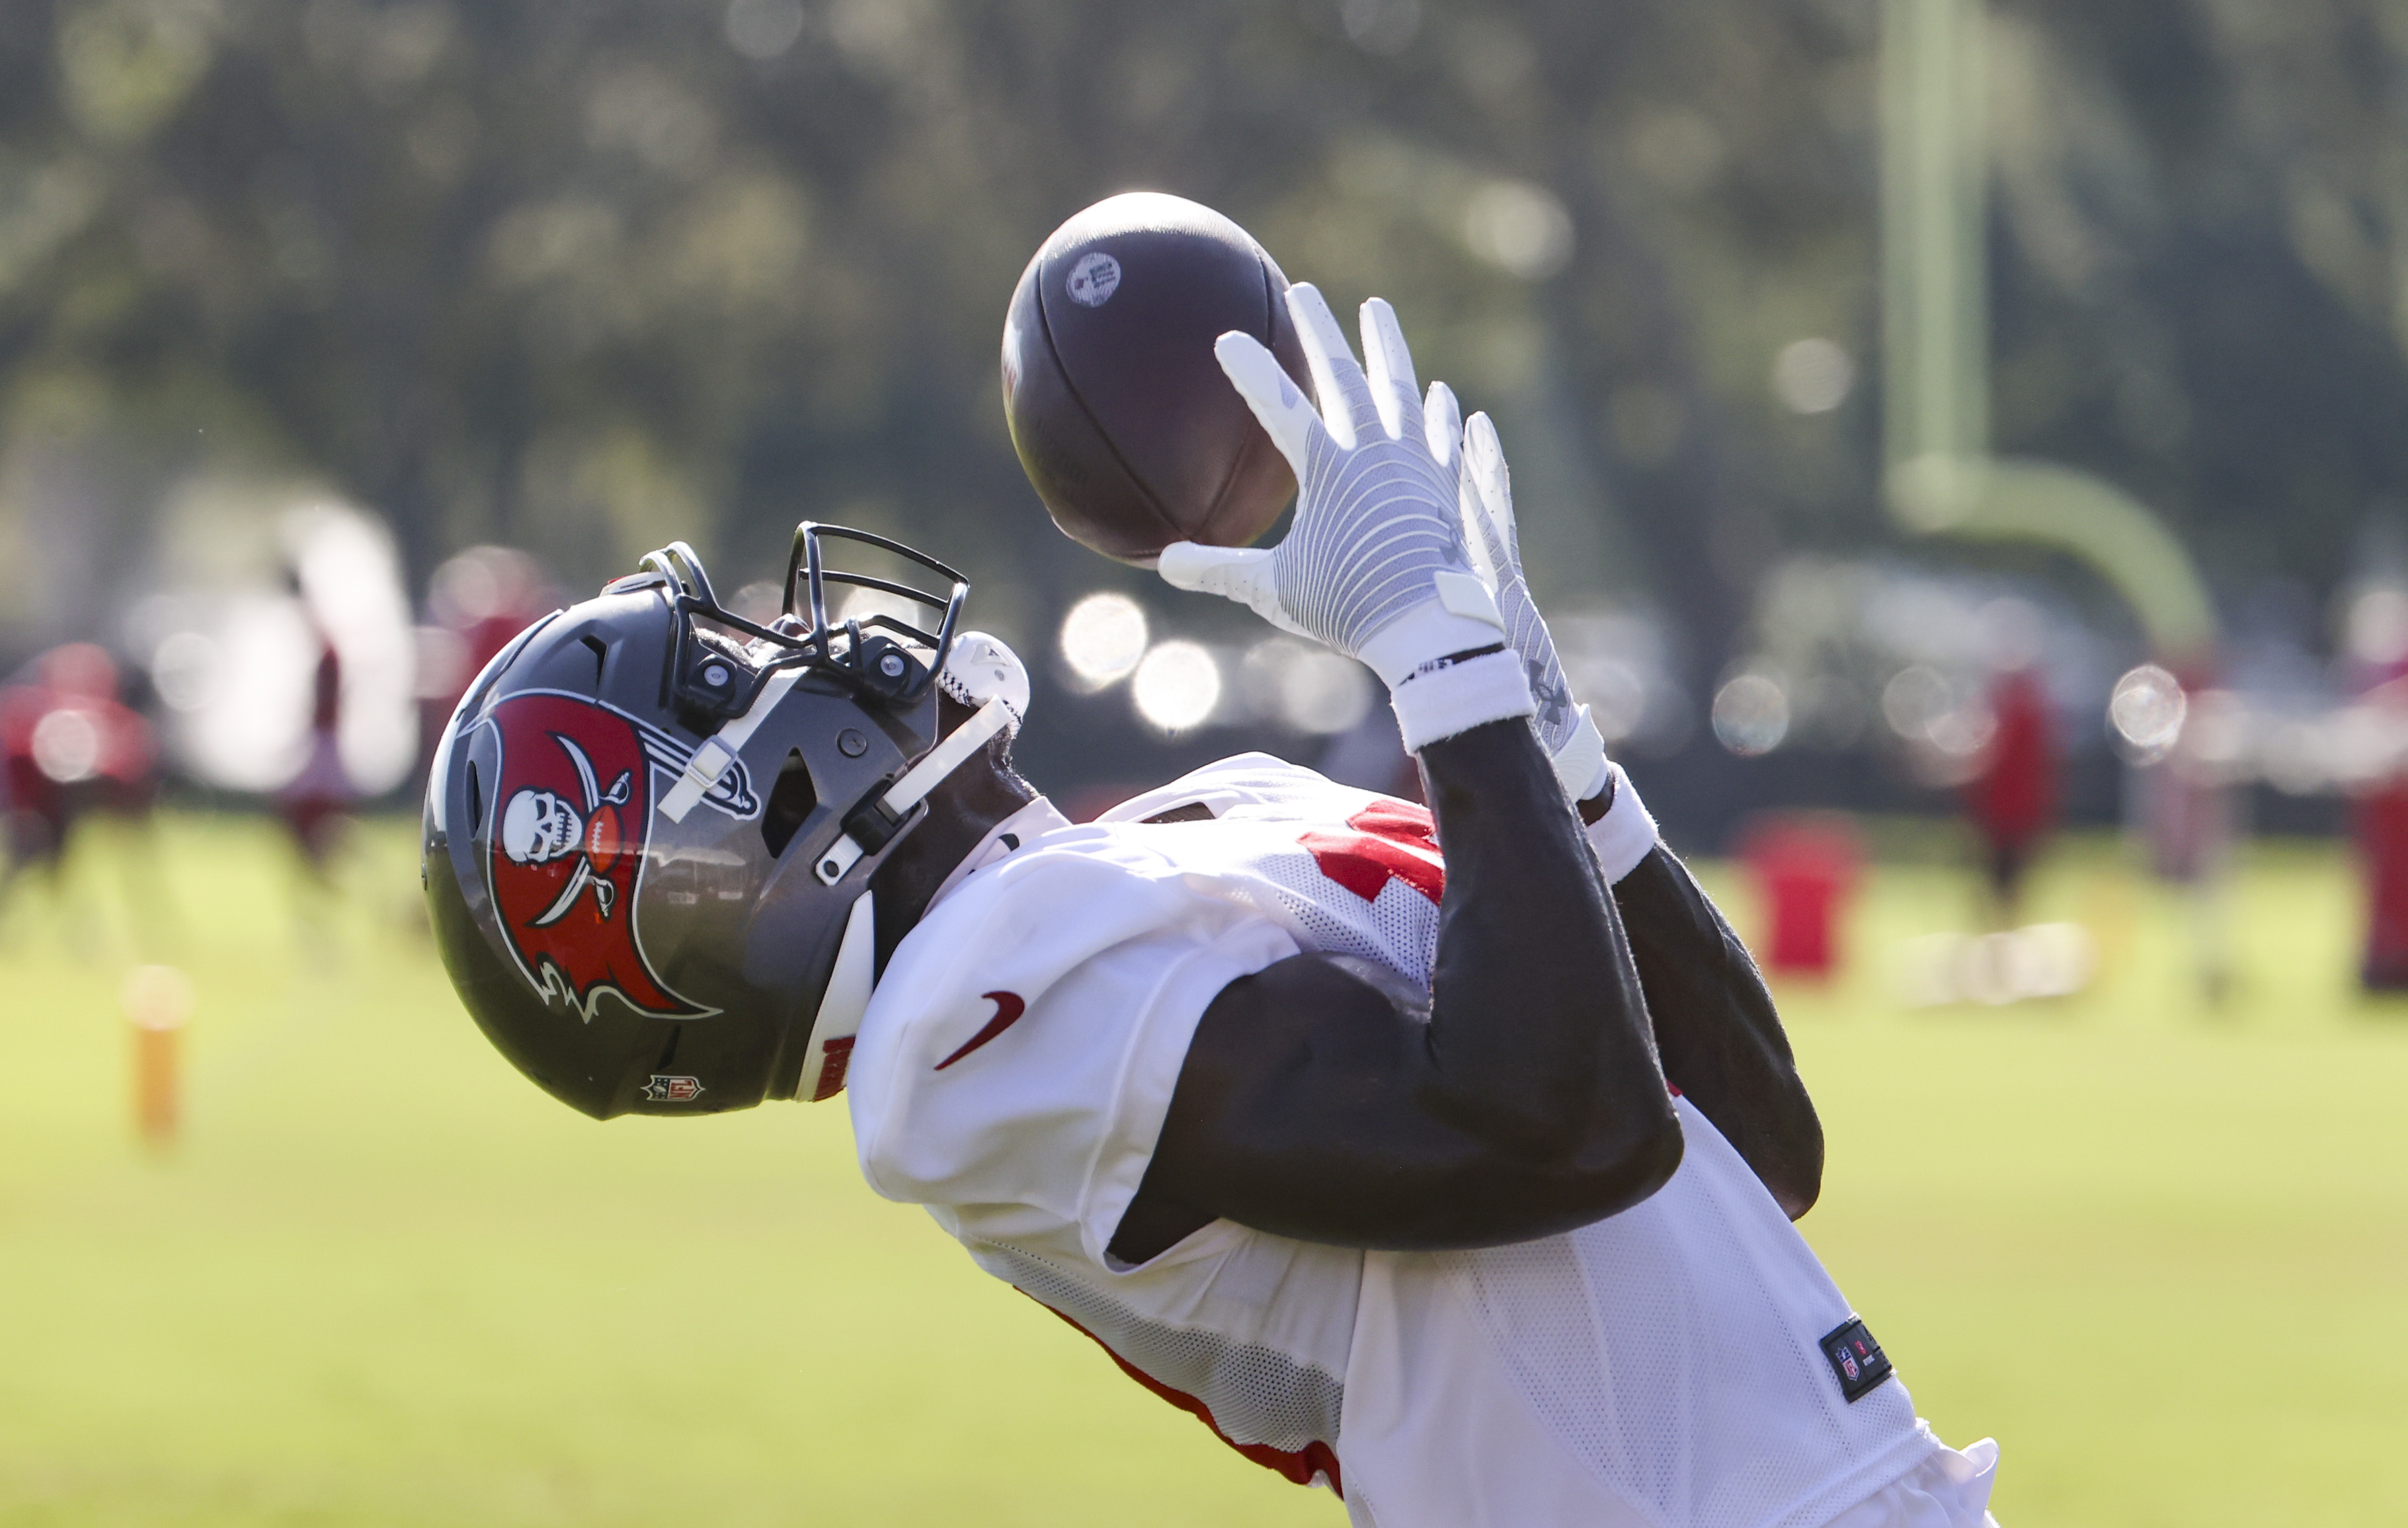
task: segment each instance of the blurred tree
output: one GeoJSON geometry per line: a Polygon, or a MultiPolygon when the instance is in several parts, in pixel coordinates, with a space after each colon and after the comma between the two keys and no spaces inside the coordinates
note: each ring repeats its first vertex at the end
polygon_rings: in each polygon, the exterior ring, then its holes
{"type": "MultiPolygon", "coordinates": [[[[0,0],[0,554],[67,515],[57,454],[136,465],[79,478],[102,568],[137,538],[166,475],[206,457],[316,472],[391,516],[416,572],[471,541],[526,544],[584,586],[671,534],[757,556],[807,512],[908,533],[980,571],[991,622],[1025,635],[1074,589],[1124,578],[1050,532],[1003,438],[994,358],[1002,306],[1029,250],[1069,211],[1112,190],[1155,185],[1222,206],[1341,304],[1376,290],[1398,302],[1426,368],[1498,415],[1522,477],[1535,564],[1557,601],[1603,588],[1653,602],[1688,633],[1693,682],[1719,667],[1763,572],[1786,548],[1846,549],[1884,537],[1863,361],[1874,346],[1873,0],[1199,0],[1175,7],[1042,0],[0,0]]],[[[2408,492],[2408,12],[2396,0],[2000,2],[1996,25],[1998,444],[2089,465],[2161,505],[2230,583],[2279,570],[2330,581],[2370,505],[2408,492]]],[[[66,621],[54,593],[0,597],[66,621]]]]}

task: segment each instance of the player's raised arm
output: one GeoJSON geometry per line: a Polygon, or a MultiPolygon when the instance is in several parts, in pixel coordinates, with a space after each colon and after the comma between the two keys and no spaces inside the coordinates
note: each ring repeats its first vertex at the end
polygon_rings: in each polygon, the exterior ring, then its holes
{"type": "Polygon", "coordinates": [[[1226,988],[1200,1021],[1141,1192],[1113,1243],[1120,1256],[1141,1259],[1214,1217],[1303,1238],[1372,1247],[1420,1249],[1504,1243],[1580,1226],[1644,1199],[1678,1167],[1682,1140],[1654,1051],[1639,980],[1611,897],[1530,721],[1530,690],[1488,590],[1469,565],[1456,523],[1453,425],[1434,395],[1426,416],[1393,313],[1376,300],[1364,307],[1365,374],[1315,292],[1300,285],[1289,296],[1327,415],[1316,411],[1256,346],[1225,339],[1224,364],[1296,468],[1302,493],[1291,536],[1268,553],[1174,546],[1161,559],[1167,578],[1245,600],[1269,619],[1364,659],[1390,684],[1407,743],[1420,757],[1447,863],[1438,951],[1426,1007],[1316,955],[1293,958],[1226,988]]]}
{"type": "MultiPolygon", "coordinates": [[[[1523,578],[1508,467],[1492,421],[1477,413],[1464,431],[1460,502],[1466,539],[1496,593],[1512,647],[1523,662],[1538,708],[1534,722],[1567,792],[1577,803],[1624,920],[1666,1073],[1738,1150],[1791,1219],[1803,1215],[1819,1194],[1823,1148],[1822,1132],[1768,992],[1751,957],[1685,867],[1664,847],[1627,779],[1610,765],[1586,707],[1575,706],[1550,633],[1523,578]]],[[[1453,401],[1434,386],[1434,400],[1450,412],[1453,401]]]]}
{"type": "Polygon", "coordinates": [[[1665,1072],[1736,1149],[1792,1221],[1804,1215],[1819,1196],[1824,1153],[1823,1133],[1772,1001],[1752,957],[1684,864],[1659,843],[1612,887],[1641,978],[1665,1072]]]}

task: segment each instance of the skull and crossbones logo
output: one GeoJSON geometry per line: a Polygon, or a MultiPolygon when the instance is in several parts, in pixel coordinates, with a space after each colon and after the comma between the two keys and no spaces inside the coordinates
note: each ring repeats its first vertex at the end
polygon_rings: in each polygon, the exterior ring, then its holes
{"type": "Polygon", "coordinates": [[[622,771],[607,791],[601,788],[590,759],[573,739],[555,732],[550,735],[566,752],[579,776],[583,802],[581,809],[552,791],[530,787],[517,791],[503,809],[499,837],[504,855],[513,864],[540,865],[574,852],[579,859],[558,899],[529,927],[545,928],[563,918],[591,888],[599,917],[609,919],[618,892],[606,874],[622,849],[617,808],[627,803],[632,792],[632,772],[622,771]]]}

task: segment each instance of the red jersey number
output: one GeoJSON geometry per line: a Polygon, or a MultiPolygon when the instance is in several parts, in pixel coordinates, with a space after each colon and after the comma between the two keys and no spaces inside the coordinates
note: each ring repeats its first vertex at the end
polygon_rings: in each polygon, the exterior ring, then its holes
{"type": "Polygon", "coordinates": [[[1433,818],[1425,808],[1388,798],[1372,803],[1348,819],[1345,831],[1312,830],[1299,839],[1325,876],[1368,902],[1374,901],[1391,878],[1399,879],[1436,906],[1442,899],[1445,866],[1436,840],[1433,818]]]}

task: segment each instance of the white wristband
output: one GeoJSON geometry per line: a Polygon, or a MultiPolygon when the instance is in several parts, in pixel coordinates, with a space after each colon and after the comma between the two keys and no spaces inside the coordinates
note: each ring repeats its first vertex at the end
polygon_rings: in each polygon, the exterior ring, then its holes
{"type": "Polygon", "coordinates": [[[1494,721],[1533,716],[1535,709],[1521,659],[1509,649],[1461,661],[1409,678],[1395,685],[1390,697],[1406,751],[1416,754],[1426,745],[1494,721]]]}
{"type": "Polygon", "coordinates": [[[1584,830],[1607,883],[1617,882],[1635,869],[1658,844],[1658,829],[1630,780],[1618,764],[1609,764],[1614,793],[1607,812],[1584,830]]]}

